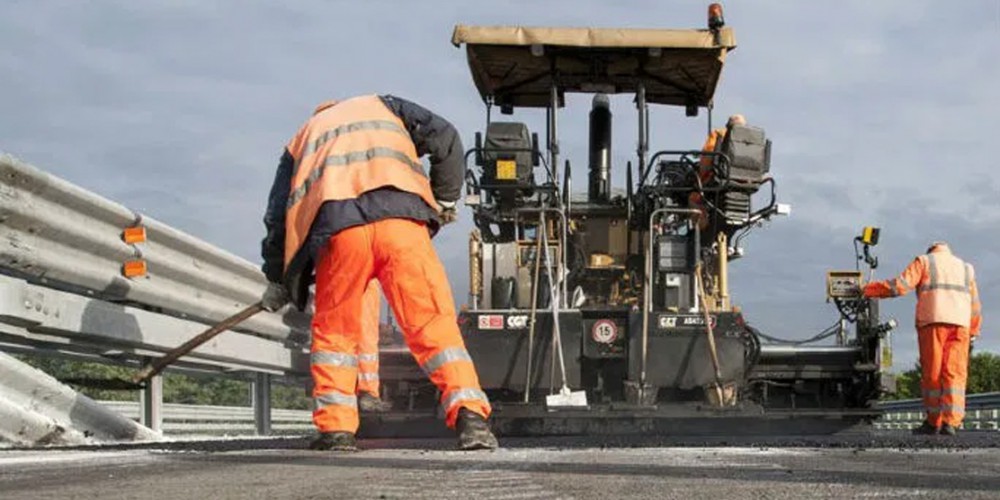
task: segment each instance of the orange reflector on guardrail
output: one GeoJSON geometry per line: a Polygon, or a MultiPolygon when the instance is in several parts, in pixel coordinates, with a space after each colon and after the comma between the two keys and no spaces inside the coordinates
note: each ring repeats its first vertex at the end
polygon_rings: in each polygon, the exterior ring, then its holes
{"type": "Polygon", "coordinates": [[[144,276],[147,272],[147,266],[145,261],[139,260],[133,260],[131,261],[126,261],[122,267],[122,274],[126,277],[130,278],[144,276]]]}
{"type": "Polygon", "coordinates": [[[130,244],[142,243],[146,241],[146,229],[143,227],[130,227],[123,230],[123,239],[125,243],[130,244]]]}

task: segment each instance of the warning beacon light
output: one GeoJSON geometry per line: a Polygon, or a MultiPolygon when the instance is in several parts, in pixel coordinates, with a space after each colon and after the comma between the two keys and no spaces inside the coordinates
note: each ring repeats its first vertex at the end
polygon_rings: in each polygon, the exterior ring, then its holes
{"type": "Polygon", "coordinates": [[[725,24],[722,7],[720,3],[712,3],[708,8],[708,27],[712,30],[717,30],[723,27],[725,24]]]}

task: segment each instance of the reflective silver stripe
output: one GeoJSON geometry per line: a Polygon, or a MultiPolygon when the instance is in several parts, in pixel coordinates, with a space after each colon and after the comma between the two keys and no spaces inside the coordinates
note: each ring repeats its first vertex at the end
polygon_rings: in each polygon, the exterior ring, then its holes
{"type": "Polygon", "coordinates": [[[930,253],[928,256],[929,280],[929,286],[933,287],[937,285],[937,278],[936,257],[934,253],[930,253]]]}
{"type": "Polygon", "coordinates": [[[338,155],[329,156],[317,167],[312,170],[306,180],[291,192],[287,205],[288,210],[304,198],[314,183],[318,181],[328,167],[337,167],[371,160],[377,158],[387,158],[396,160],[408,166],[422,176],[426,176],[422,164],[413,161],[407,154],[391,148],[381,147],[377,147],[362,151],[354,151],[338,155]]]}
{"type": "Polygon", "coordinates": [[[341,353],[321,351],[311,353],[311,364],[316,365],[318,364],[339,366],[356,367],[358,363],[356,357],[354,356],[341,353]]]}
{"type": "Polygon", "coordinates": [[[395,132],[403,135],[409,138],[409,135],[404,128],[391,121],[385,120],[369,120],[350,123],[339,126],[320,135],[313,141],[307,144],[301,156],[305,156],[311,154],[318,150],[323,144],[337,138],[342,135],[353,132],[365,130],[382,130],[395,132]]]}
{"type": "Polygon", "coordinates": [[[377,362],[378,360],[378,355],[376,354],[360,354],[358,357],[359,361],[364,362],[377,362]]]}
{"type": "Polygon", "coordinates": [[[963,405],[941,405],[940,410],[942,412],[950,412],[956,414],[964,414],[965,410],[963,405]]]}
{"type": "Polygon", "coordinates": [[[970,278],[968,273],[969,271],[967,264],[965,270],[965,285],[947,284],[938,283],[938,279],[936,265],[936,257],[933,253],[928,255],[929,281],[927,285],[922,286],[918,286],[918,292],[921,293],[936,290],[944,290],[970,293],[971,289],[969,283],[970,278]]]}
{"type": "Polygon", "coordinates": [[[379,380],[379,376],[378,373],[359,373],[358,378],[359,380],[370,381],[375,381],[379,380]]]}
{"type": "Polygon", "coordinates": [[[934,290],[946,290],[962,292],[969,292],[968,288],[962,285],[944,284],[938,284],[934,285],[931,285],[919,288],[921,292],[924,292],[934,290]]]}
{"type": "Polygon", "coordinates": [[[942,396],[947,395],[951,395],[962,396],[964,397],[966,392],[964,388],[946,388],[940,392],[942,396]]]}
{"type": "Polygon", "coordinates": [[[907,291],[910,289],[906,282],[898,279],[899,278],[894,278],[889,281],[890,286],[892,290],[891,291],[894,296],[899,296],[903,294],[903,291],[907,291]]]}
{"type": "Polygon", "coordinates": [[[450,392],[448,395],[442,402],[442,406],[446,411],[459,402],[463,400],[479,400],[485,403],[489,403],[488,399],[485,393],[477,389],[460,389],[450,392]]]}
{"type": "Polygon", "coordinates": [[[938,398],[942,395],[940,390],[928,390],[924,389],[923,392],[924,397],[933,398],[938,398]]]}
{"type": "Polygon", "coordinates": [[[443,350],[430,358],[421,366],[428,376],[445,364],[454,361],[472,361],[470,356],[464,348],[460,347],[454,347],[443,350]]]}
{"type": "Polygon", "coordinates": [[[345,406],[357,408],[357,399],[355,395],[347,395],[336,392],[330,392],[314,398],[314,403],[317,410],[329,406],[345,406]]]}
{"type": "Polygon", "coordinates": [[[320,134],[316,139],[306,144],[299,156],[299,160],[295,163],[292,173],[293,180],[300,166],[301,159],[316,152],[326,143],[337,138],[342,135],[349,133],[366,130],[383,130],[399,133],[409,138],[408,132],[396,123],[386,120],[369,120],[345,124],[320,134]]]}

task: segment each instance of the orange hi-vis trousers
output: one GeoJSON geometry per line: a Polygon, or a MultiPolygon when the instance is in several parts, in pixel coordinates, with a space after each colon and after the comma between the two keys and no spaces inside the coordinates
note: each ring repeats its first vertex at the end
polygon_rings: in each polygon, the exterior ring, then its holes
{"type": "Polygon", "coordinates": [[[937,427],[945,423],[957,428],[962,422],[965,411],[965,394],[969,356],[970,335],[968,329],[961,326],[937,323],[923,326],[918,329],[920,360],[922,371],[921,383],[923,400],[928,422],[937,427]]]}
{"type": "Polygon", "coordinates": [[[358,370],[357,393],[366,392],[377,398],[380,394],[378,346],[379,339],[380,291],[377,280],[372,279],[369,283],[364,293],[361,311],[362,330],[358,343],[357,355],[358,359],[358,370]]]}
{"type": "Polygon", "coordinates": [[[408,219],[387,219],[343,230],[332,237],[316,268],[316,309],[312,324],[311,371],[314,382],[314,423],[320,432],[356,432],[359,424],[356,394],[358,371],[358,344],[362,335],[362,312],[365,290],[373,278],[378,280],[400,326],[407,344],[416,361],[439,390],[448,428],[454,428],[459,409],[464,407],[486,418],[492,413],[488,400],[481,389],[476,371],[460,333],[452,295],[445,271],[436,254],[425,225],[408,219]]]}

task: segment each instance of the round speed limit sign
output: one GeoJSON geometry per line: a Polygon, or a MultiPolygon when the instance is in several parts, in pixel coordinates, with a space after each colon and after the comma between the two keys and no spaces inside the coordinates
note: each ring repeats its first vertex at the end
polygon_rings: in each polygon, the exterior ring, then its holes
{"type": "Polygon", "coordinates": [[[612,343],[617,337],[618,331],[618,327],[613,321],[604,319],[596,321],[592,329],[592,336],[593,340],[599,343],[612,343]]]}

